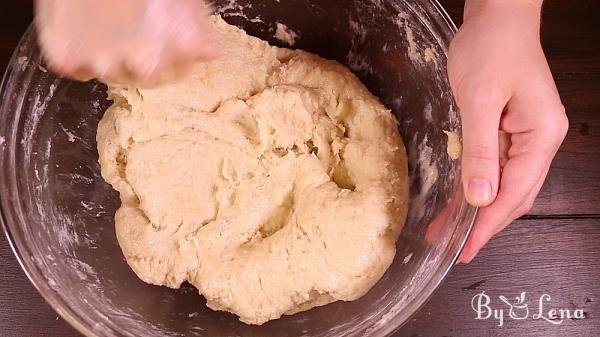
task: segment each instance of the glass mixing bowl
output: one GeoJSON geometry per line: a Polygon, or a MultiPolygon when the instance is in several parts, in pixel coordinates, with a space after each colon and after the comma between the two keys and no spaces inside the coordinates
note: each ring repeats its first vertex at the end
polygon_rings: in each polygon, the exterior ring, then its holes
{"type": "Polygon", "coordinates": [[[274,38],[277,23],[282,23],[298,34],[295,46],[341,62],[352,68],[369,88],[396,114],[410,157],[411,200],[408,219],[398,242],[395,261],[384,276],[369,293],[355,302],[339,302],[257,326],[243,325],[232,315],[207,309],[203,299],[190,285],[174,290],[148,285],[137,279],[126,263],[115,238],[114,213],[119,205],[118,195],[100,178],[95,139],[97,122],[110,103],[105,97],[105,86],[97,82],[79,83],[58,77],[45,69],[37,46],[34,29],[30,28],[18,46],[2,83],[0,115],[0,194],[3,227],[24,270],[39,292],[62,317],[87,336],[238,336],[242,337],[333,336],[385,336],[391,334],[427,300],[454,264],[471,228],[476,211],[465,202],[461,189],[460,161],[452,160],[447,152],[447,138],[443,130],[460,133],[460,121],[446,76],[446,54],[455,27],[437,2],[425,0],[297,0],[291,1],[228,0],[216,2],[217,11],[228,21],[244,28],[250,33],[277,45],[283,43],[274,38]]]}

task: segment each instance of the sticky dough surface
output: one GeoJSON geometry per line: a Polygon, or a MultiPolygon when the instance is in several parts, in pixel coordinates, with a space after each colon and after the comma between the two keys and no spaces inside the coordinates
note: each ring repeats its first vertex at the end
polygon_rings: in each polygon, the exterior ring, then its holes
{"type": "Polygon", "coordinates": [[[140,279],[148,283],[176,288],[186,281],[197,287],[212,309],[230,311],[248,323],[257,324],[339,300],[349,301],[359,298],[375,284],[392,262],[395,252],[395,242],[405,219],[408,192],[406,155],[393,115],[359,81],[346,67],[305,52],[272,47],[213,16],[211,26],[221,45],[222,55],[218,60],[196,65],[191,76],[176,83],[152,89],[110,87],[109,94],[114,101],[100,123],[97,136],[102,175],[120,193],[122,204],[116,215],[116,231],[119,243],[128,263],[140,279]]]}

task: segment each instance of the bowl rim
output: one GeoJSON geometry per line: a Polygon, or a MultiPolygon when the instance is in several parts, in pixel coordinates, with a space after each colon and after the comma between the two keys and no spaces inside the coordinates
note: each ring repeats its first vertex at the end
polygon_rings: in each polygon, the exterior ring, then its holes
{"type": "MultiPolygon", "coordinates": [[[[13,222],[5,210],[9,208],[6,200],[0,199],[0,226],[18,263],[30,282],[45,301],[70,325],[80,333],[88,337],[100,337],[83,318],[74,310],[46,283],[45,279],[38,266],[34,264],[32,260],[25,255],[26,250],[23,244],[16,238],[19,234],[11,231],[13,222]]],[[[417,309],[406,317],[400,325],[388,324],[379,331],[382,336],[389,336],[398,330],[415,315],[432,296],[441,285],[458,259],[466,243],[476,218],[478,208],[468,205],[464,199],[461,204],[461,212],[466,214],[467,227],[463,238],[458,241],[458,248],[456,254],[448,258],[451,263],[441,265],[440,273],[436,273],[434,277],[427,280],[427,285],[423,288],[424,292],[416,304],[417,309]]],[[[36,35],[35,20],[30,25],[20,39],[10,59],[0,85],[0,106],[2,106],[7,92],[8,83],[15,69],[19,57],[24,56],[20,54],[21,48],[27,40],[36,35]]],[[[450,38],[456,33],[457,27],[447,12],[437,0],[428,0],[426,4],[432,6],[449,30],[450,38]]],[[[3,170],[0,174],[0,189],[14,193],[19,190],[15,182],[10,180],[3,170]]],[[[1,149],[7,146],[8,140],[4,139],[0,144],[0,153],[3,158],[8,156],[7,151],[1,149]]],[[[112,326],[108,326],[112,334],[120,331],[112,326]]],[[[21,101],[26,98],[20,97],[21,101]]],[[[7,165],[2,162],[2,166],[7,165]]]]}
{"type": "MultiPolygon", "coordinates": [[[[423,292],[417,301],[416,305],[417,309],[406,317],[401,324],[387,329],[383,329],[383,336],[389,336],[398,331],[412,319],[434,295],[448,276],[452,268],[456,265],[461,254],[472,231],[479,211],[478,207],[471,206],[463,197],[461,204],[461,208],[460,212],[466,214],[467,222],[467,227],[464,236],[458,243],[458,248],[455,254],[449,261],[451,262],[444,269],[440,268],[441,272],[437,274],[432,278],[427,281],[427,286],[425,286],[423,292]]],[[[443,20],[449,30],[447,38],[451,40],[457,32],[458,28],[447,11],[438,0],[429,0],[429,4],[437,11],[439,15],[443,20]]]]}
{"type": "MultiPolygon", "coordinates": [[[[42,298],[48,303],[53,310],[76,330],[80,333],[87,337],[99,337],[71,307],[46,284],[45,279],[38,266],[34,264],[32,260],[25,255],[26,249],[20,240],[15,239],[20,235],[18,231],[11,231],[12,227],[16,227],[9,218],[16,214],[6,214],[17,212],[6,205],[8,201],[0,197],[0,225],[16,260],[27,278],[37,291],[42,298]]],[[[30,60],[31,54],[21,54],[23,45],[30,39],[36,36],[35,19],[26,30],[20,39],[9,61],[0,84],[0,118],[5,117],[2,108],[8,92],[9,84],[9,80],[18,65],[18,58],[25,56],[30,60]]],[[[12,154],[6,148],[10,143],[14,143],[14,139],[2,139],[0,146],[0,154],[2,158],[0,164],[4,168],[0,173],[0,190],[8,191],[11,196],[19,190],[15,180],[10,178],[14,177],[15,170],[9,168],[9,178],[5,173],[6,157],[14,158],[14,154],[12,154]]],[[[25,97],[19,97],[19,105],[25,100],[25,97]]],[[[14,132],[10,133],[14,136],[14,132]]]]}

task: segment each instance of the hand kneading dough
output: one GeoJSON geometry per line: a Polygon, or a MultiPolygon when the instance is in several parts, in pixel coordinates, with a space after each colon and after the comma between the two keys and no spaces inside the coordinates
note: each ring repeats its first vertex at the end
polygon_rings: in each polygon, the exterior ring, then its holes
{"type": "Polygon", "coordinates": [[[100,123],[97,136],[102,175],[121,195],[122,204],[116,215],[116,230],[119,243],[131,268],[144,282],[176,288],[186,281],[197,287],[212,309],[232,312],[248,323],[257,324],[339,300],[348,301],[361,297],[378,281],[393,260],[396,240],[405,219],[408,192],[406,155],[393,115],[343,66],[308,53],[273,47],[216,17],[211,17],[211,26],[221,46],[222,56],[217,60],[196,65],[192,75],[176,83],[148,90],[131,87],[110,89],[109,95],[115,101],[100,123]]]}

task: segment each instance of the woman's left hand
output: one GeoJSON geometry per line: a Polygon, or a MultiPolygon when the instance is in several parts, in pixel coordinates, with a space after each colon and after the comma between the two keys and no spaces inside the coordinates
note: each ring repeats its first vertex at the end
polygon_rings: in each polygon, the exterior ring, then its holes
{"type": "Polygon", "coordinates": [[[548,172],[551,162],[564,138],[568,128],[568,120],[542,49],[539,35],[541,0],[468,0],[465,9],[465,21],[451,44],[449,56],[449,77],[457,103],[461,111],[463,126],[463,177],[465,194],[469,203],[481,208],[472,232],[459,261],[468,264],[493,235],[530,210],[548,172]],[[499,161],[500,151],[499,131],[503,131],[510,136],[507,161],[502,168],[499,161]]]}

